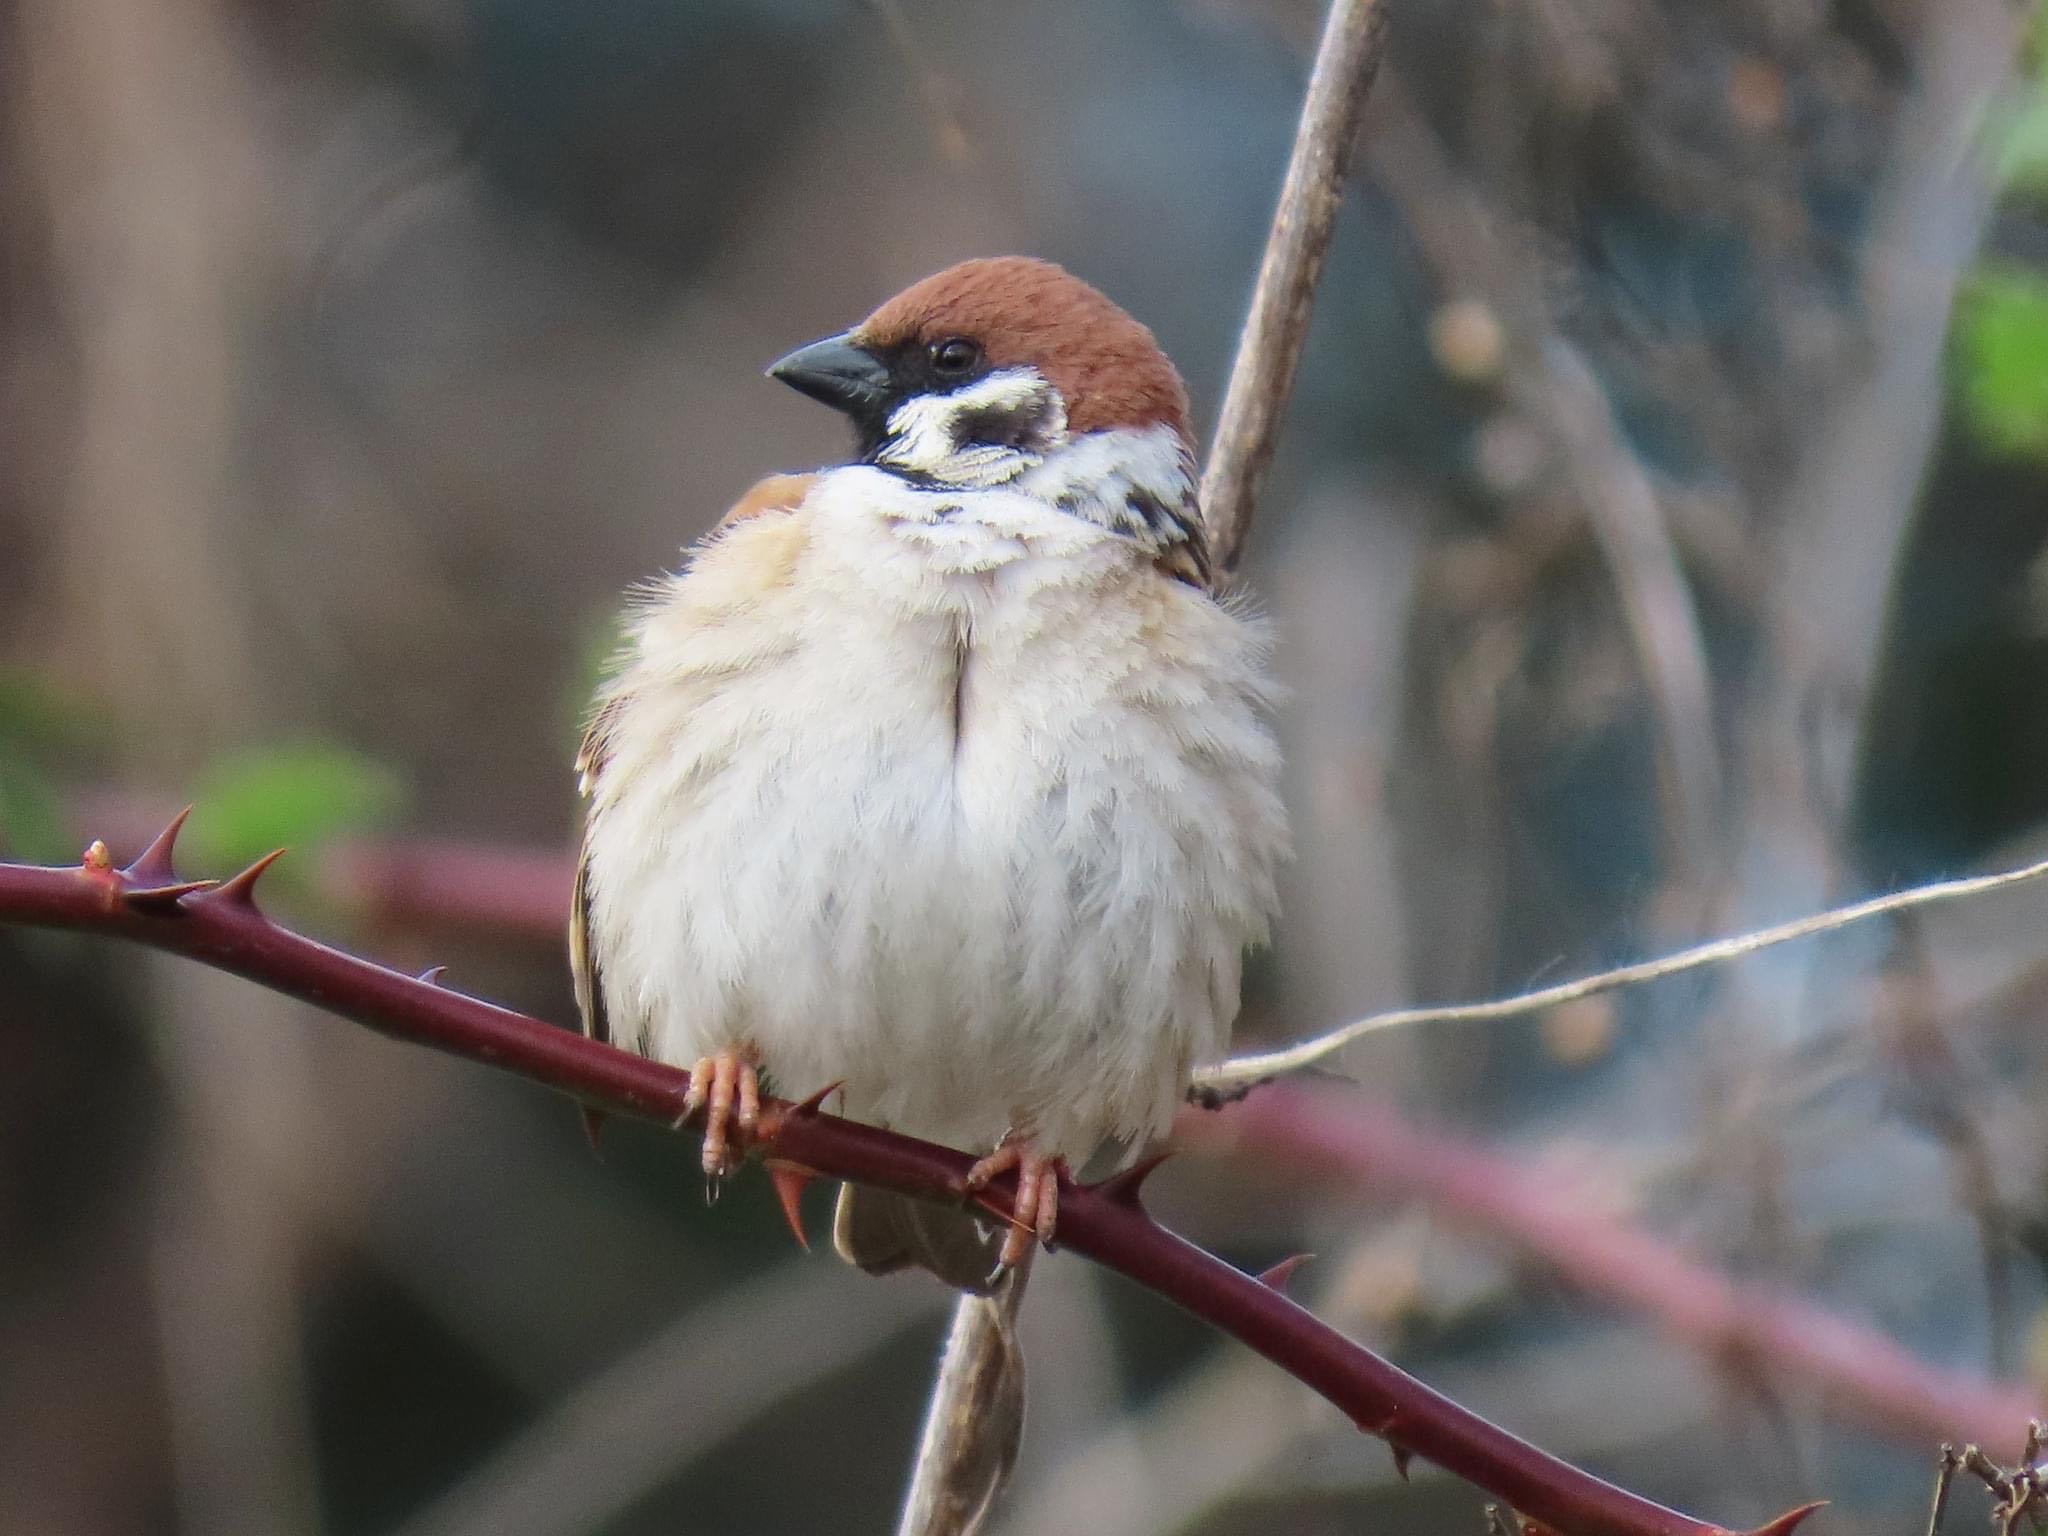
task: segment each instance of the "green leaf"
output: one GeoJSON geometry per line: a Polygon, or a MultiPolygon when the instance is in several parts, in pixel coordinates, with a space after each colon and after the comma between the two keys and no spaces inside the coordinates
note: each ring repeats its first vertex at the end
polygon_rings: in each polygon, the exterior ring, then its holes
{"type": "Polygon", "coordinates": [[[32,863],[56,864],[72,862],[78,854],[56,790],[47,778],[25,757],[0,747],[0,855],[32,863]]]}
{"type": "Polygon", "coordinates": [[[201,780],[192,818],[182,843],[194,855],[194,867],[239,868],[277,847],[305,848],[347,834],[387,824],[403,810],[407,797],[403,783],[393,771],[369,758],[334,747],[311,744],[275,747],[218,761],[201,780]]]}
{"type": "Polygon", "coordinates": [[[1968,422],[1983,444],[1997,453],[2048,460],[2048,278],[2025,269],[1986,267],[1970,278],[1960,299],[1955,329],[1957,360],[1968,422]]]}

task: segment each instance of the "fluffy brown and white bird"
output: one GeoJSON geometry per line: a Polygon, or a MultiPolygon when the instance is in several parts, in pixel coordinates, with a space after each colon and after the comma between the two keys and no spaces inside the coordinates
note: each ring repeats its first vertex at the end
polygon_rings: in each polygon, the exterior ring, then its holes
{"type": "Polygon", "coordinates": [[[1197,1063],[1220,1055],[1238,1007],[1242,952],[1265,937],[1286,842],[1261,625],[1215,593],[1198,513],[1189,411],[1182,381],[1147,329],[1082,280],[1036,259],[966,261],[908,288],[847,333],[799,349],[770,373],[852,419],[857,454],[844,466],[763,481],[634,610],[626,656],[600,695],[579,767],[589,802],[571,941],[589,1032],[694,1071],[692,1095],[708,1105],[704,1167],[723,1174],[756,1121],[761,1074],[796,1092],[843,1082],[846,1114],[952,1145],[989,1150],[969,1184],[1018,1169],[1017,1228],[990,1234],[967,1213],[849,1187],[834,1226],[841,1253],[875,1272],[921,1263],[962,1288],[981,1291],[1055,1229],[1059,1173],[1115,1140],[1133,1151],[1165,1133],[1197,1063]]]}

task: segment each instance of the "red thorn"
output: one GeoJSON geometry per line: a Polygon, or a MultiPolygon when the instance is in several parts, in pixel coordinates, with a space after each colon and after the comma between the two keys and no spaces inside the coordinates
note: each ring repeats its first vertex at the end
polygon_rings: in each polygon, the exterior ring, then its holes
{"type": "Polygon", "coordinates": [[[1388,1442],[1395,1470],[1404,1483],[1409,1480],[1409,1467],[1413,1457],[1413,1452],[1393,1442],[1388,1442]]]}
{"type": "Polygon", "coordinates": [[[177,839],[193,809],[189,805],[177,813],[141,854],[122,872],[132,880],[149,887],[167,887],[177,881],[174,863],[174,850],[177,839]]]}
{"type": "Polygon", "coordinates": [[[1826,1506],[1827,1500],[1813,1502],[1791,1510],[1752,1532],[1747,1536],[1788,1536],[1813,1513],[1826,1506]]]}
{"type": "Polygon", "coordinates": [[[816,1116],[821,1111],[824,1101],[844,1087],[844,1079],[832,1083],[794,1104],[789,1112],[793,1117],[808,1118],[816,1116]]]}
{"type": "Polygon", "coordinates": [[[193,880],[143,887],[126,887],[120,893],[122,901],[130,907],[148,910],[168,910],[174,908],[182,897],[213,888],[215,882],[204,880],[193,880]]]}
{"type": "Polygon", "coordinates": [[[1282,1260],[1256,1276],[1260,1283],[1284,1295],[1293,1274],[1303,1265],[1316,1256],[1310,1253],[1300,1253],[1282,1260]]]}
{"type": "Polygon", "coordinates": [[[83,852],[80,868],[87,873],[96,874],[104,874],[112,868],[111,855],[104,841],[95,839],[83,852]]]}
{"type": "Polygon", "coordinates": [[[279,848],[264,856],[236,875],[214,888],[203,899],[209,902],[218,902],[254,908],[254,892],[257,884],[270,867],[286,854],[287,849],[279,848]]]}
{"type": "MultiPolygon", "coordinates": [[[[602,1157],[601,1137],[606,1118],[604,1112],[589,1106],[578,1106],[584,1134],[594,1156],[602,1157]]],[[[437,966],[436,971],[443,969],[437,966]]]]}
{"type": "Polygon", "coordinates": [[[1092,1186],[1091,1192],[1114,1203],[1134,1208],[1140,1208],[1142,1186],[1152,1173],[1174,1153],[1169,1148],[1153,1154],[1092,1186]]]}
{"type": "Polygon", "coordinates": [[[801,1199],[804,1192],[818,1176],[815,1171],[802,1165],[778,1159],[768,1159],[765,1164],[787,1223],[799,1246],[808,1253],[809,1245],[802,1223],[801,1199]]]}
{"type": "MultiPolygon", "coordinates": [[[[437,964],[420,973],[417,980],[430,986],[439,986],[448,968],[446,965],[437,964]]],[[[585,1109],[586,1116],[599,1113],[585,1109]]],[[[597,1118],[602,1119],[601,1113],[597,1118]]]]}

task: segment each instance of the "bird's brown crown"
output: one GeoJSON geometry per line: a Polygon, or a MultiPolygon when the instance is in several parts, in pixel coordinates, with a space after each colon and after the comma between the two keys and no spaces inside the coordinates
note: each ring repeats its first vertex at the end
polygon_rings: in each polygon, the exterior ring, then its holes
{"type": "Polygon", "coordinates": [[[974,342],[994,367],[1033,366],[1058,390],[1065,407],[1068,430],[1076,434],[1116,427],[1170,426],[1193,448],[1188,396],[1178,371],[1160,348],[1151,331],[1091,285],[1051,263],[1025,256],[967,260],[922,280],[883,304],[854,330],[854,340],[878,350],[932,345],[957,336],[974,342]]]}

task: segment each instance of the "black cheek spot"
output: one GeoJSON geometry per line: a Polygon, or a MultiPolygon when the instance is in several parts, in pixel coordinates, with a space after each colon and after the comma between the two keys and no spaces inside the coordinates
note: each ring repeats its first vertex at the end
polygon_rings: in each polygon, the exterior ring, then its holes
{"type": "Polygon", "coordinates": [[[959,443],[991,446],[1013,450],[1031,446],[1042,430],[1044,412],[1039,406],[1033,405],[1024,407],[990,407],[965,411],[957,418],[956,433],[959,443]]]}

